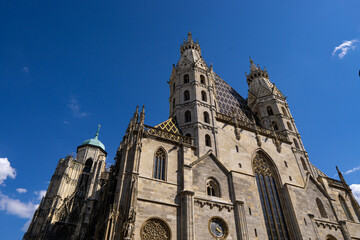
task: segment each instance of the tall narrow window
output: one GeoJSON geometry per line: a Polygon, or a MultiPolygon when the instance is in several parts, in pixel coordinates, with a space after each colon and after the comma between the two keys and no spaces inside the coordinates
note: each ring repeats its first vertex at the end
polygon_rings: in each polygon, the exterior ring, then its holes
{"type": "Polygon", "coordinates": [[[291,124],[292,123],[287,122],[288,129],[291,131],[293,130],[291,124]]]}
{"type": "Polygon", "coordinates": [[[308,171],[308,169],[305,161],[304,158],[301,157],[300,159],[304,170],[307,171],[308,171]]]}
{"type": "Polygon", "coordinates": [[[209,135],[207,133],[205,136],[205,145],[209,147],[211,147],[211,139],[209,135]]]}
{"type": "Polygon", "coordinates": [[[275,131],[279,130],[278,129],[277,123],[276,122],[272,122],[272,126],[275,131]]]}
{"type": "Polygon", "coordinates": [[[283,107],[282,106],[282,111],[284,116],[288,116],[285,108],[283,107]]]}
{"type": "Polygon", "coordinates": [[[201,94],[202,101],[206,101],[205,102],[207,101],[207,96],[205,91],[202,91],[201,94]]]}
{"type": "Polygon", "coordinates": [[[175,89],[175,83],[173,83],[173,89],[172,89],[174,93],[175,89]]]}
{"type": "Polygon", "coordinates": [[[156,152],[154,158],[154,168],[153,177],[156,179],[165,180],[165,168],[166,168],[165,164],[166,156],[165,151],[161,148],[159,148],[156,152]]]}
{"type": "Polygon", "coordinates": [[[204,75],[200,75],[200,82],[203,84],[205,84],[205,79],[204,75]]]}
{"type": "Polygon", "coordinates": [[[185,90],[184,93],[184,101],[186,101],[190,100],[190,94],[188,90],[185,90]]]}
{"type": "Polygon", "coordinates": [[[173,100],[173,110],[174,110],[176,105],[175,98],[173,100]]]}
{"type": "Polygon", "coordinates": [[[93,161],[90,157],[85,163],[85,166],[83,170],[84,173],[89,173],[91,172],[92,164],[93,166],[93,161]]]}
{"type": "Polygon", "coordinates": [[[184,76],[184,84],[187,83],[189,83],[189,76],[190,75],[186,74],[184,76]]]}
{"type": "Polygon", "coordinates": [[[206,123],[210,123],[209,115],[208,112],[204,112],[203,115],[204,113],[204,122],[206,123]]]}
{"type": "Polygon", "coordinates": [[[316,203],[321,216],[321,217],[326,218],[328,217],[326,211],[322,202],[319,198],[316,198],[316,203]]]}
{"type": "Polygon", "coordinates": [[[266,226],[268,237],[268,239],[272,240],[279,239],[286,240],[290,239],[289,237],[285,219],[281,204],[281,201],[279,197],[278,187],[277,183],[275,179],[275,172],[268,159],[263,154],[259,153],[255,157],[253,164],[259,194],[266,226]]]}
{"type": "Polygon", "coordinates": [[[267,112],[269,116],[274,115],[272,108],[269,106],[267,108],[267,112]]]}
{"type": "Polygon", "coordinates": [[[191,122],[191,112],[190,111],[186,111],[185,114],[185,122],[191,122]]]}
{"type": "Polygon", "coordinates": [[[348,220],[354,221],[353,220],[353,218],[346,203],[344,198],[341,196],[339,196],[339,199],[343,209],[348,220]]]}
{"type": "Polygon", "coordinates": [[[218,182],[213,179],[208,179],[206,184],[207,190],[207,195],[212,196],[220,197],[221,196],[220,193],[220,188],[218,182]]]}
{"type": "Polygon", "coordinates": [[[293,141],[295,148],[299,149],[299,145],[296,139],[294,137],[293,141]]]}

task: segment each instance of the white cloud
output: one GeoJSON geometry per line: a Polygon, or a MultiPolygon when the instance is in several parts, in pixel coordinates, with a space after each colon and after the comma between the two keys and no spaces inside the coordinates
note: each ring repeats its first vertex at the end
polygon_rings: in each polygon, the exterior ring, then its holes
{"type": "Polygon", "coordinates": [[[28,229],[30,225],[31,221],[31,219],[29,219],[23,226],[21,229],[22,232],[27,232],[28,229]]]}
{"type": "Polygon", "coordinates": [[[35,204],[31,202],[22,202],[18,199],[13,199],[5,195],[0,192],[0,210],[6,212],[6,214],[14,215],[21,218],[28,218],[26,219],[32,218],[34,212],[38,206],[38,205],[35,204]]]}
{"type": "Polygon", "coordinates": [[[16,191],[21,194],[24,193],[28,192],[27,191],[26,189],[22,188],[17,188],[16,191]]]}
{"type": "Polygon", "coordinates": [[[344,174],[349,174],[354,172],[360,170],[360,166],[356,167],[343,173],[344,174]]]}
{"type": "Polygon", "coordinates": [[[360,203],[360,184],[354,184],[350,185],[350,187],[351,188],[354,195],[357,201],[360,203]]]}
{"type": "Polygon", "coordinates": [[[29,68],[26,66],[22,68],[22,72],[24,72],[26,74],[30,73],[29,72],[29,68]]]}
{"type": "Polygon", "coordinates": [[[333,57],[336,53],[338,55],[339,59],[341,59],[347,54],[350,49],[354,50],[358,41],[357,39],[355,39],[348,41],[344,41],[343,43],[336,47],[334,49],[332,53],[333,57]]]}
{"type": "Polygon", "coordinates": [[[85,117],[89,115],[88,113],[80,111],[81,107],[78,101],[73,97],[71,97],[70,101],[67,105],[68,109],[69,107],[74,117],[79,118],[85,117]]]}
{"type": "Polygon", "coordinates": [[[37,191],[33,192],[37,195],[37,199],[40,200],[44,197],[47,191],[45,190],[39,190],[41,191],[37,191]]]}
{"type": "Polygon", "coordinates": [[[3,185],[4,180],[6,180],[8,176],[9,177],[13,179],[16,177],[16,171],[15,169],[11,167],[9,160],[6,158],[0,158],[0,185],[3,185]]]}

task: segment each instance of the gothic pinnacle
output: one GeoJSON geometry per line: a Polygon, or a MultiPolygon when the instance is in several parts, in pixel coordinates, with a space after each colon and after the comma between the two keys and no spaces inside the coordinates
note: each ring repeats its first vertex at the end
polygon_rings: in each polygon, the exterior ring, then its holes
{"type": "Polygon", "coordinates": [[[187,43],[188,42],[194,42],[192,38],[192,34],[190,30],[188,33],[187,43]]]}

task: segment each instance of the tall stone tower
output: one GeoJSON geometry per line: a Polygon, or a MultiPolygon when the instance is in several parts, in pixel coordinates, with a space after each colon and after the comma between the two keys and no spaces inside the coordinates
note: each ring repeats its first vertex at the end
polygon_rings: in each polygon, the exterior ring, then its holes
{"type": "Polygon", "coordinates": [[[183,42],[180,48],[180,52],[181,56],[177,64],[173,67],[169,83],[170,87],[170,117],[173,117],[177,122],[184,135],[194,138],[194,144],[197,148],[197,155],[204,154],[211,149],[216,153],[217,149],[216,133],[217,129],[215,123],[216,108],[215,85],[215,77],[212,66],[208,66],[202,57],[199,43],[194,41],[189,31],[187,40],[183,42]]]}
{"type": "Polygon", "coordinates": [[[24,236],[25,240],[40,239],[74,239],[70,237],[75,235],[82,238],[85,238],[87,230],[91,225],[90,220],[95,212],[94,210],[97,206],[100,195],[103,174],[105,173],[105,165],[106,155],[105,146],[98,140],[100,125],[94,138],[89,139],[83,142],[77,149],[77,157],[68,156],[64,159],[60,159],[48,187],[47,191],[34,215],[34,216],[27,232],[24,236]]]}

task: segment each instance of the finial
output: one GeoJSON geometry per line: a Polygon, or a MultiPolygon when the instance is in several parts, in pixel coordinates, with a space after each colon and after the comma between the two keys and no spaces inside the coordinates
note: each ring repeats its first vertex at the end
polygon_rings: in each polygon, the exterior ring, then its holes
{"type": "Polygon", "coordinates": [[[98,128],[96,134],[95,133],[95,138],[98,139],[99,133],[101,126],[102,125],[98,124],[98,128]]]}
{"type": "Polygon", "coordinates": [[[191,31],[189,31],[188,34],[187,42],[193,42],[191,31]]]}
{"type": "Polygon", "coordinates": [[[253,64],[254,63],[250,56],[249,55],[250,64],[253,64]]]}

